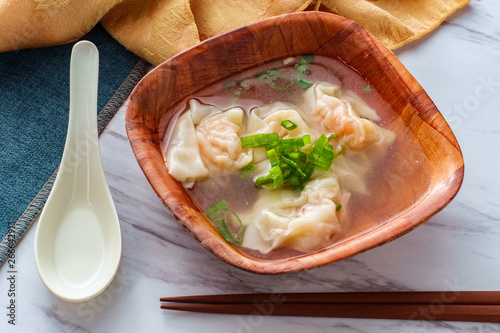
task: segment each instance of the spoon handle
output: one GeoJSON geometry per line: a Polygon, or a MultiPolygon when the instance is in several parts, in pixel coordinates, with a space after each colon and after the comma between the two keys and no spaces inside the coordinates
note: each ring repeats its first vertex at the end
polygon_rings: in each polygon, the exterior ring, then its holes
{"type": "Polygon", "coordinates": [[[91,185],[91,173],[96,172],[96,165],[101,165],[97,128],[97,100],[99,55],[96,46],[88,41],[80,41],[74,47],[71,55],[70,74],[70,102],[68,128],[65,146],[60,166],[59,173],[71,172],[75,186],[72,198],[84,196],[88,199],[91,185]]]}

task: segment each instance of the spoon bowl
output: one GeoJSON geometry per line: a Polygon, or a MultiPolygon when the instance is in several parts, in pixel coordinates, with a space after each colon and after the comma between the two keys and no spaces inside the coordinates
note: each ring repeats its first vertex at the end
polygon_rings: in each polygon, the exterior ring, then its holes
{"type": "Polygon", "coordinates": [[[117,213],[105,177],[100,154],[97,129],[97,117],[98,51],[93,43],[86,41],[81,41],[74,46],[71,57],[70,78],[70,108],[68,130],[64,151],[56,180],[40,217],[35,238],[35,262],[42,281],[51,292],[63,300],[76,302],[87,300],[97,295],[107,287],[114,277],[118,268],[121,255],[121,235],[117,213]]]}

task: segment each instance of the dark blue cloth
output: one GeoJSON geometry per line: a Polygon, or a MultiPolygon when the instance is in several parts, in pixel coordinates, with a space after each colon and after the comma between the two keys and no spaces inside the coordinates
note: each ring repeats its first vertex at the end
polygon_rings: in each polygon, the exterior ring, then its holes
{"type": "MultiPolygon", "coordinates": [[[[46,48],[0,53],[0,223],[0,264],[3,260],[6,253],[30,225],[44,204],[50,190],[54,173],[59,165],[65,141],[68,120],[69,104],[69,70],[71,50],[75,42],[64,45],[46,48]]],[[[92,41],[98,48],[100,57],[98,106],[97,113],[102,112],[99,121],[101,129],[117,109],[143,73],[146,63],[115,41],[101,26],[98,25],[82,39],[92,41]]]]}

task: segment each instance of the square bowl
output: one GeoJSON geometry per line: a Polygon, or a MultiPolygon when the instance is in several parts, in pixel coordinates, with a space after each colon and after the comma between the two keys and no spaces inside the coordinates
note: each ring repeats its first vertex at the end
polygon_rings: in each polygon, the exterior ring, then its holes
{"type": "Polygon", "coordinates": [[[464,164],[460,147],[448,124],[423,89],[391,51],[365,30],[350,20],[331,14],[316,12],[303,12],[279,16],[255,23],[207,40],[162,63],[145,76],[131,94],[126,111],[126,131],[134,153],[149,182],[163,203],[183,226],[208,250],[227,263],[248,271],[265,274],[278,274],[314,268],[347,258],[388,242],[410,231],[427,220],[447,205],[457,193],[463,180],[464,164]],[[382,124],[395,133],[397,144],[393,154],[398,157],[384,167],[385,171],[395,174],[398,178],[397,186],[389,187],[379,201],[381,207],[396,207],[398,212],[377,220],[374,214],[357,214],[351,227],[327,247],[309,253],[272,259],[253,256],[226,242],[188,194],[185,188],[169,174],[161,146],[167,131],[167,123],[174,119],[176,106],[206,87],[220,82],[241,73],[276,61],[307,54],[336,59],[355,71],[367,82],[367,86],[377,91],[385,106],[378,111],[382,124]],[[403,166],[403,162],[415,157],[418,151],[420,163],[403,166]]]}

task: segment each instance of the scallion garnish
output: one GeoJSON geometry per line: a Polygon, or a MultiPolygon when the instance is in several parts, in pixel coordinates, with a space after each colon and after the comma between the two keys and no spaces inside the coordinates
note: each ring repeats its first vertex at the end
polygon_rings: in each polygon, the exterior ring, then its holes
{"type": "MultiPolygon", "coordinates": [[[[256,80],[265,82],[274,89],[279,90],[285,90],[295,84],[303,89],[307,89],[314,84],[304,79],[305,76],[309,74],[309,63],[314,60],[314,55],[303,55],[300,59],[298,64],[296,64],[296,69],[295,73],[281,73],[276,69],[268,69],[254,76],[256,80]]],[[[231,102],[231,106],[234,106],[237,99],[250,88],[250,81],[247,79],[235,80],[228,82],[223,89],[233,95],[233,98],[231,102]]]]}
{"type": "Polygon", "coordinates": [[[211,206],[206,212],[207,217],[211,220],[213,220],[222,213],[229,208],[229,204],[224,200],[220,200],[211,206]]]}
{"type": "Polygon", "coordinates": [[[241,139],[242,149],[261,147],[268,146],[272,146],[270,147],[276,146],[280,138],[278,133],[263,134],[261,133],[262,134],[257,134],[249,136],[243,137],[241,139]]]}
{"type": "Polygon", "coordinates": [[[343,154],[345,149],[343,145],[342,146],[341,144],[340,149],[334,156],[335,157],[339,155],[343,154]]]}
{"type": "Polygon", "coordinates": [[[311,87],[314,84],[306,80],[304,80],[304,76],[308,74],[309,74],[309,63],[313,61],[315,56],[311,55],[305,55],[303,56],[302,56],[297,67],[296,72],[299,78],[297,80],[297,85],[304,89],[311,87]]]}
{"type": "MultiPolygon", "coordinates": [[[[261,188],[265,185],[269,184],[273,184],[273,188],[285,185],[292,187],[295,192],[301,192],[316,167],[325,170],[329,170],[332,164],[334,158],[343,152],[343,145],[337,154],[332,145],[328,143],[329,139],[336,138],[336,135],[327,136],[323,134],[317,140],[308,155],[302,150],[305,146],[311,144],[311,138],[308,134],[298,138],[293,138],[281,139],[277,133],[269,134],[256,134],[241,138],[242,148],[265,148],[271,165],[271,168],[267,175],[258,177],[255,182],[256,188],[261,188]]],[[[281,123],[289,124],[286,120],[281,123]]]]}
{"type": "Polygon", "coordinates": [[[235,80],[237,81],[232,81],[226,84],[225,88],[224,89],[233,95],[233,99],[232,100],[231,105],[234,105],[237,98],[239,98],[243,92],[247,91],[249,88],[250,84],[248,80],[235,80]]]}
{"type": "Polygon", "coordinates": [[[255,77],[257,80],[267,82],[269,86],[275,89],[280,90],[288,89],[291,86],[295,84],[304,89],[307,89],[314,84],[304,79],[305,76],[309,74],[309,63],[314,60],[314,55],[303,55],[300,59],[298,64],[296,65],[296,69],[295,73],[281,73],[276,69],[269,69],[263,72],[256,75],[255,77]],[[285,77],[294,77],[290,81],[283,83],[285,77]]]}
{"type": "Polygon", "coordinates": [[[293,189],[294,192],[299,193],[304,189],[305,185],[309,180],[315,168],[315,165],[309,162],[307,162],[303,168],[302,169],[302,170],[305,175],[305,177],[300,180],[301,181],[296,184],[294,184],[293,189]]]}
{"type": "Polygon", "coordinates": [[[272,167],[280,166],[280,161],[277,153],[275,148],[273,148],[267,151],[267,155],[271,164],[272,167]]]}
{"type": "Polygon", "coordinates": [[[246,179],[251,175],[253,171],[257,169],[257,165],[252,163],[248,164],[241,169],[240,168],[239,177],[242,179],[246,179]]]}
{"type": "Polygon", "coordinates": [[[317,167],[326,171],[330,169],[332,163],[335,156],[333,148],[330,144],[325,144],[322,149],[319,156],[318,157],[315,164],[316,166],[317,167]]]}
{"type": "Polygon", "coordinates": [[[257,178],[256,183],[256,187],[258,188],[262,188],[262,185],[270,184],[272,183],[274,188],[278,187],[283,183],[284,179],[283,175],[282,170],[280,166],[276,166],[272,168],[271,168],[268,174],[268,175],[257,178]]]}
{"type": "Polygon", "coordinates": [[[264,176],[257,178],[255,182],[255,186],[260,189],[261,189],[263,185],[265,185],[273,183],[273,179],[268,175],[269,176],[264,176]]]}
{"type": "Polygon", "coordinates": [[[297,128],[298,126],[298,125],[290,120],[285,120],[281,122],[281,126],[286,129],[289,130],[293,130],[297,128]]]}
{"type": "Polygon", "coordinates": [[[335,210],[338,211],[342,208],[342,205],[341,204],[337,204],[335,210]]]}
{"type": "Polygon", "coordinates": [[[292,152],[288,152],[283,155],[285,157],[293,161],[302,169],[305,165],[307,162],[307,154],[301,151],[296,151],[292,152]]]}
{"type": "Polygon", "coordinates": [[[372,92],[372,88],[368,85],[361,88],[361,89],[364,93],[368,93],[372,92]]]}
{"type": "Polygon", "coordinates": [[[306,55],[302,55],[302,57],[304,60],[305,61],[310,62],[314,61],[314,55],[312,54],[304,54],[306,55]]]}
{"type": "Polygon", "coordinates": [[[310,61],[303,57],[300,58],[302,59],[300,59],[296,69],[296,73],[301,77],[307,74],[308,74],[308,66],[310,61]]]}
{"type": "Polygon", "coordinates": [[[300,78],[296,80],[296,84],[300,87],[304,89],[307,89],[313,85],[313,83],[305,80],[301,78],[300,78]]]}
{"type": "Polygon", "coordinates": [[[289,165],[293,173],[294,172],[299,178],[303,178],[306,177],[305,173],[300,169],[297,163],[292,160],[289,159],[284,156],[282,156],[282,159],[285,164],[289,165]]]}
{"type": "Polygon", "coordinates": [[[213,204],[206,212],[206,216],[214,223],[214,225],[221,235],[227,242],[236,243],[241,243],[242,241],[243,224],[237,214],[233,211],[229,209],[229,204],[223,199],[213,204]],[[230,225],[236,224],[236,228],[238,228],[238,230],[235,234],[231,229],[230,225]],[[234,218],[229,218],[232,216],[234,218]],[[234,219],[237,221],[232,221],[234,219]]]}
{"type": "Polygon", "coordinates": [[[274,187],[275,188],[279,187],[283,182],[284,179],[283,176],[281,169],[279,166],[278,166],[271,168],[271,170],[269,172],[269,176],[272,178],[274,187]]]}
{"type": "Polygon", "coordinates": [[[264,81],[265,80],[274,80],[279,77],[280,77],[278,70],[274,69],[269,69],[265,71],[256,75],[255,78],[258,80],[264,81]]]}
{"type": "Polygon", "coordinates": [[[303,137],[297,138],[280,139],[278,145],[277,144],[277,149],[280,154],[287,153],[285,152],[299,151],[305,146],[311,143],[311,140],[310,135],[304,135],[303,137]]]}
{"type": "Polygon", "coordinates": [[[309,154],[308,157],[311,161],[311,162],[316,163],[316,162],[320,156],[324,146],[328,143],[328,138],[323,134],[321,134],[321,135],[316,142],[313,147],[313,148],[309,154]]]}

